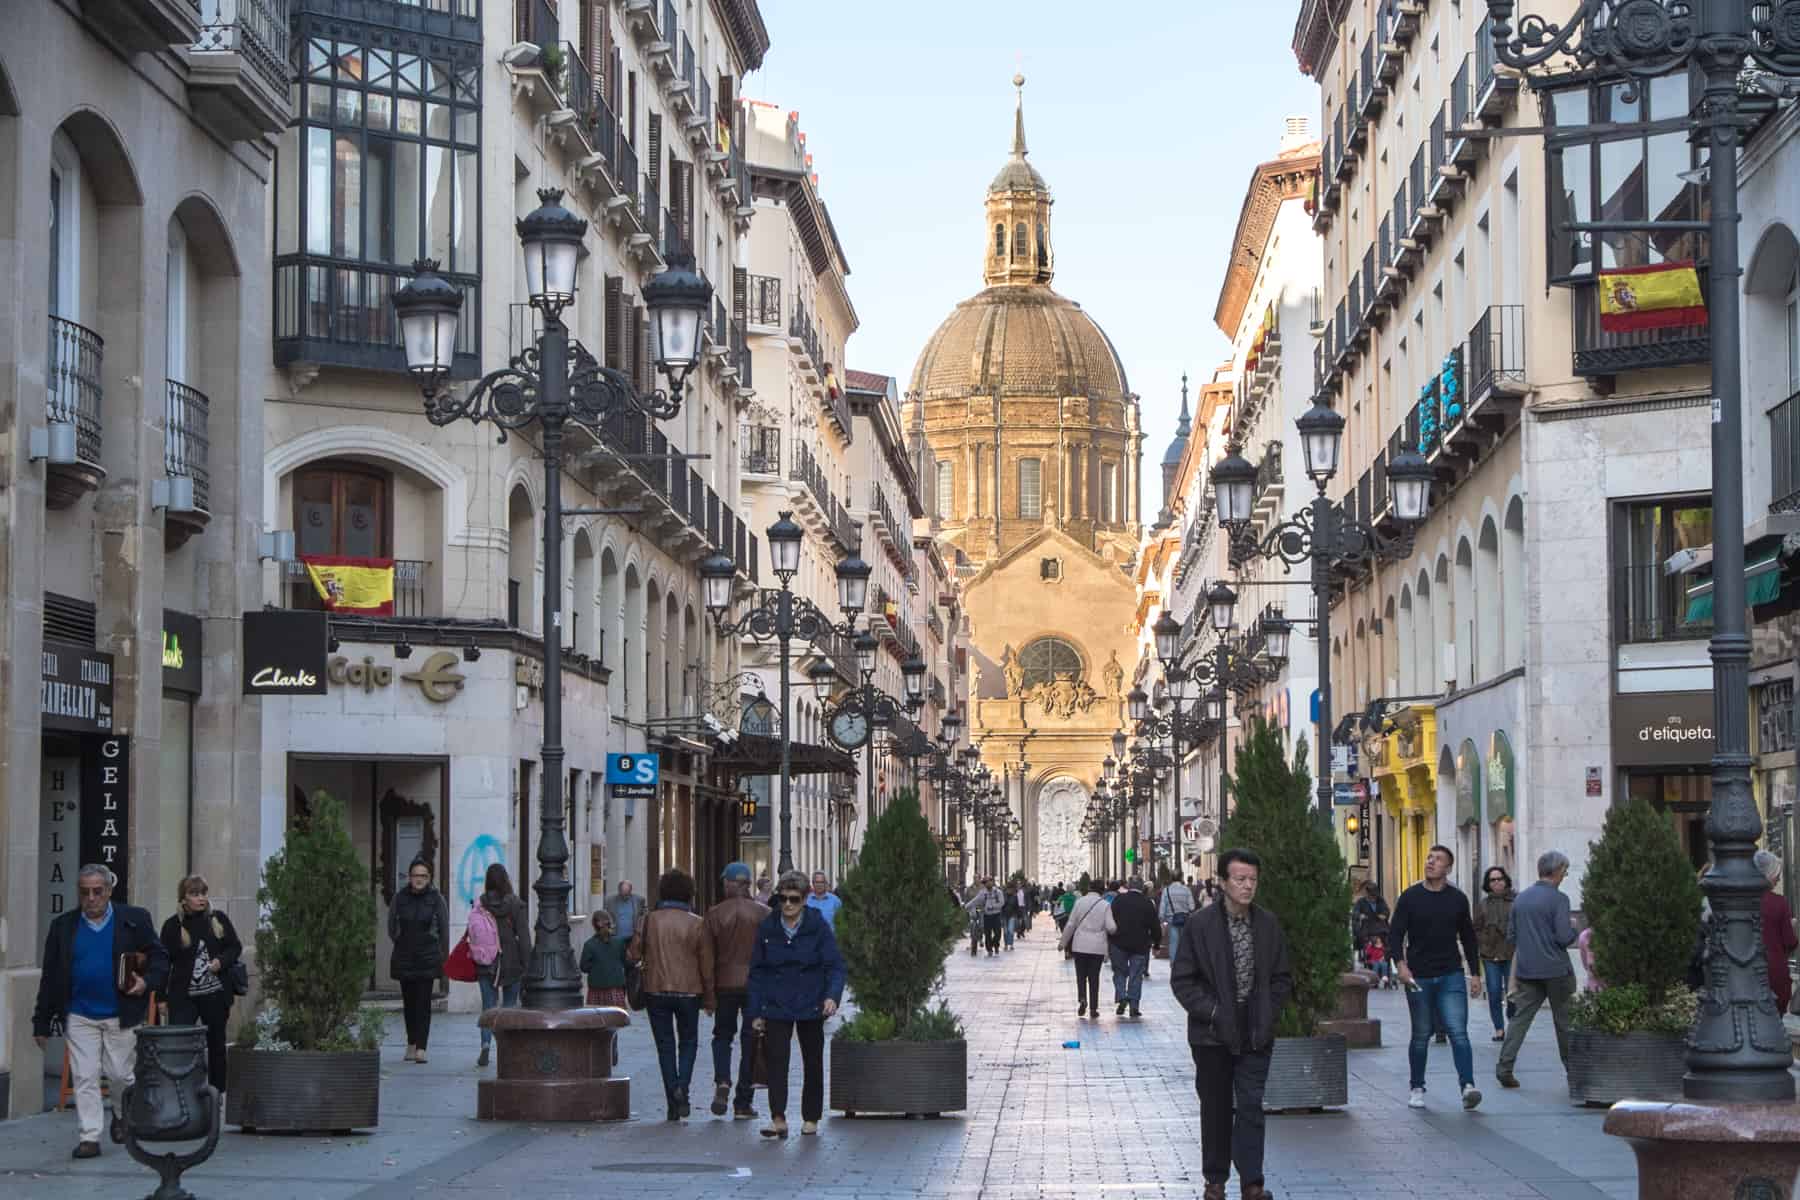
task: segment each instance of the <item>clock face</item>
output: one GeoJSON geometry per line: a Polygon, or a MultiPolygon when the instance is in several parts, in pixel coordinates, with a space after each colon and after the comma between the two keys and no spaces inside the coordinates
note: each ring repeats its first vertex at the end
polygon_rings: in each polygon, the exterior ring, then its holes
{"type": "Polygon", "coordinates": [[[837,712],[830,724],[830,732],[833,740],[841,747],[847,750],[859,749],[867,742],[869,734],[869,725],[867,719],[862,713],[848,710],[837,712]]]}

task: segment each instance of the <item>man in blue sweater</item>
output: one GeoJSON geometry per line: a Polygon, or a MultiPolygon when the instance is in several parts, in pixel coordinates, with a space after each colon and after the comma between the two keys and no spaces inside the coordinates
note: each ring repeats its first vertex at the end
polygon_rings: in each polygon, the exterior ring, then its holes
{"type": "Polygon", "coordinates": [[[123,1142],[124,1091],[133,1081],[136,1028],[146,1017],[149,993],[164,989],[171,963],[146,910],[111,901],[115,875],[102,864],[83,865],[78,876],[79,910],[55,918],[48,933],[33,1021],[34,1040],[41,1050],[57,1024],[61,1024],[67,1043],[80,1132],[73,1158],[97,1158],[104,1106],[100,1085],[102,1073],[111,1081],[114,1112],[110,1132],[113,1142],[123,1142]],[[130,967],[125,955],[143,955],[141,972],[130,967]]]}

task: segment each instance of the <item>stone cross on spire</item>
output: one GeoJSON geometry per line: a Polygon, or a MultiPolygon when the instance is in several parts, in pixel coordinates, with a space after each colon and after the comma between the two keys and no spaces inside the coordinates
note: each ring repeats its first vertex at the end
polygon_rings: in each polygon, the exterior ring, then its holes
{"type": "Polygon", "coordinates": [[[1012,153],[1015,157],[1022,158],[1028,154],[1023,122],[1022,103],[1022,90],[1026,79],[1022,73],[1016,73],[1012,81],[1017,91],[1015,115],[1015,130],[1012,149],[1012,153]]]}

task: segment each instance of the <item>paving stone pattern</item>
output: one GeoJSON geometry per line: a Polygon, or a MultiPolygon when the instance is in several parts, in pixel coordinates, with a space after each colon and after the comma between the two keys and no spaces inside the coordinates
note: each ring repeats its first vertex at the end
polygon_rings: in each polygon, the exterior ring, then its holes
{"type": "MultiPolygon", "coordinates": [[[[957,952],[949,963],[948,998],[969,1029],[970,1111],[938,1120],[827,1117],[819,1137],[798,1137],[798,1055],[790,1110],[795,1136],[780,1144],[756,1136],[761,1124],[710,1117],[710,1022],[703,1018],[693,1117],[683,1124],[665,1122],[650,1032],[641,1019],[626,1032],[620,1068],[634,1079],[633,1121],[575,1128],[475,1122],[474,1016],[437,1014],[428,1065],[405,1064],[399,1018],[383,1054],[382,1125],[371,1133],[348,1137],[249,1136],[227,1131],[214,1158],[184,1180],[198,1196],[240,1200],[459,1197],[595,1198],[782,1197],[828,1200],[1099,1198],[1197,1197],[1201,1187],[1198,1112],[1182,1014],[1168,992],[1168,963],[1156,962],[1145,992],[1143,1020],[1075,1020],[1073,968],[1056,950],[1047,920],[1014,951],[992,959],[957,952]]],[[[1570,1107],[1547,1016],[1532,1031],[1518,1065],[1522,1089],[1504,1093],[1492,1079],[1496,1046],[1486,1040],[1485,1005],[1471,1005],[1478,1081],[1487,1099],[1474,1114],[1461,1110],[1447,1047],[1432,1046],[1427,1110],[1407,1109],[1406,1007],[1399,992],[1375,993],[1370,1009],[1383,1022],[1384,1048],[1351,1053],[1351,1106],[1339,1113],[1269,1117],[1268,1184],[1281,1200],[1528,1200],[1628,1200],[1637,1193],[1630,1148],[1601,1132],[1601,1111],[1570,1107]]],[[[99,1160],[74,1162],[75,1118],[71,1111],[0,1123],[0,1196],[15,1200],[144,1194],[155,1178],[109,1142],[99,1160]]],[[[1110,977],[1102,977],[1102,1000],[1111,1000],[1110,977]]]]}

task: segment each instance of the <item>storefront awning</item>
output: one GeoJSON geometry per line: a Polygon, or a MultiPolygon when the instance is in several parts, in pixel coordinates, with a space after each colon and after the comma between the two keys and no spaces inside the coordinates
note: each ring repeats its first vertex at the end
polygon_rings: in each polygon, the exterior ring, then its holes
{"type": "MultiPolygon", "coordinates": [[[[1778,545],[1746,556],[1745,579],[1747,605],[1752,607],[1773,602],[1781,592],[1780,550],[1778,545]]],[[[1713,579],[1709,577],[1694,581],[1687,589],[1685,623],[1690,624],[1710,622],[1714,614],[1713,579]]]]}
{"type": "MultiPolygon", "coordinates": [[[[778,775],[780,770],[781,742],[779,737],[753,733],[740,733],[730,745],[721,745],[712,758],[713,766],[745,776],[778,775]]],[[[857,775],[856,759],[842,751],[828,746],[798,742],[791,744],[790,775],[842,774],[857,775]]]]}

